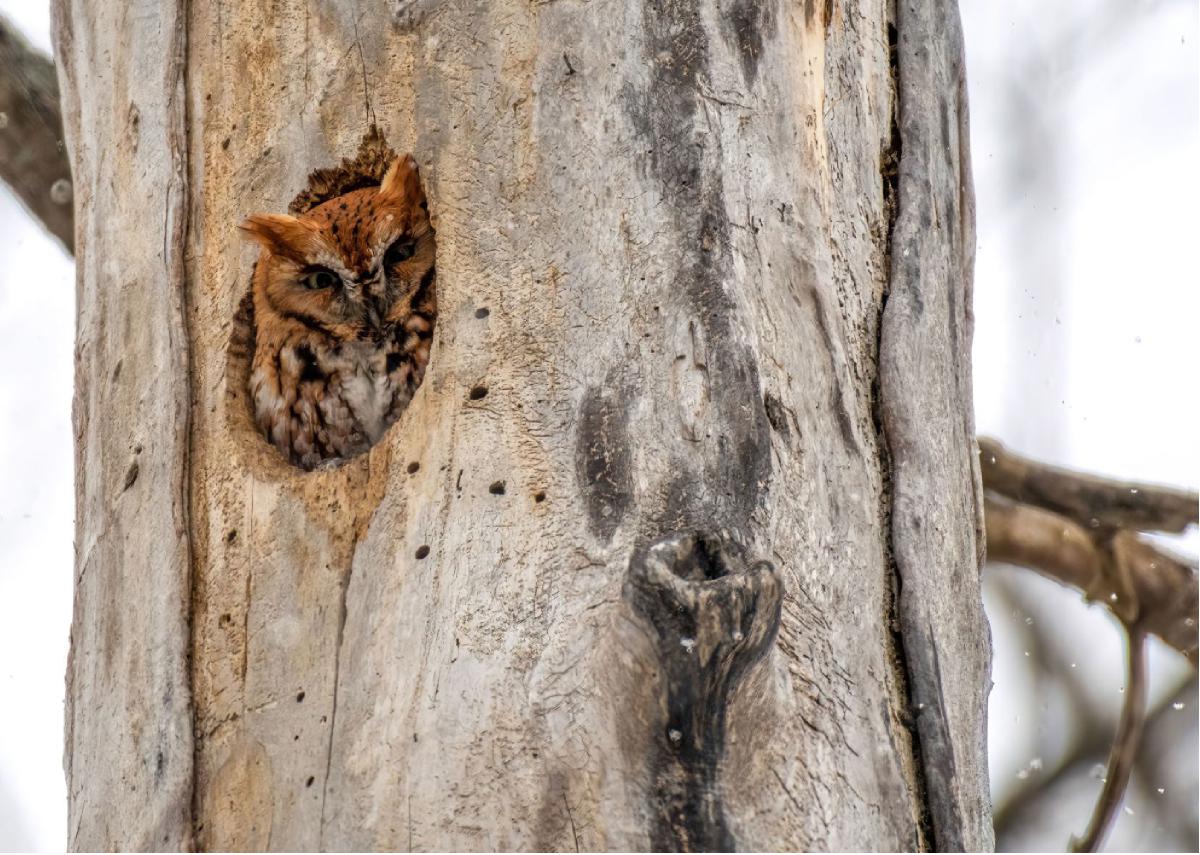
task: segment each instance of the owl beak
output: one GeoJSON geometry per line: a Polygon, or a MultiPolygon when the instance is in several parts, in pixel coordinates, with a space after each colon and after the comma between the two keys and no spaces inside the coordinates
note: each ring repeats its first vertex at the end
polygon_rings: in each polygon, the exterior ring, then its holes
{"type": "Polygon", "coordinates": [[[369,301],[365,303],[365,314],[364,321],[366,326],[375,333],[379,333],[382,327],[381,318],[378,308],[374,301],[369,301]]]}
{"type": "Polygon", "coordinates": [[[376,334],[382,334],[385,325],[386,313],[386,306],[382,295],[366,295],[364,302],[366,313],[366,323],[376,334]]]}

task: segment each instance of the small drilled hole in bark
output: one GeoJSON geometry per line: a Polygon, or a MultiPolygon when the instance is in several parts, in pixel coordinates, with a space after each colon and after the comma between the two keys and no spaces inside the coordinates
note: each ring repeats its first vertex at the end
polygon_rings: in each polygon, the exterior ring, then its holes
{"type": "Polygon", "coordinates": [[[407,464],[406,470],[408,474],[414,474],[420,469],[420,465],[418,461],[414,461],[407,464]]]}
{"type": "Polygon", "coordinates": [[[419,560],[423,559],[427,557],[430,551],[430,547],[427,545],[423,545],[418,547],[415,553],[415,557],[419,560]]]}
{"type": "Polygon", "coordinates": [[[534,499],[535,503],[541,503],[545,501],[546,497],[546,493],[543,491],[539,491],[534,494],[534,499]]]}
{"type": "Polygon", "coordinates": [[[236,540],[237,536],[237,529],[231,529],[226,536],[226,543],[232,543],[236,540]]]}
{"type": "Polygon", "coordinates": [[[474,316],[478,319],[483,319],[488,317],[490,313],[488,308],[482,307],[477,309],[474,316]]]}
{"type": "Polygon", "coordinates": [[[315,776],[310,776],[307,780],[305,784],[306,788],[310,787],[314,784],[315,780],[315,776]]]}
{"type": "Polygon", "coordinates": [[[469,396],[470,400],[479,400],[485,397],[488,393],[488,389],[483,386],[474,386],[469,392],[469,396]]]}
{"type": "Polygon", "coordinates": [[[296,702],[298,703],[303,702],[306,696],[305,691],[301,690],[296,696],[296,702]]]}
{"type": "Polygon", "coordinates": [[[229,625],[232,621],[232,616],[228,613],[224,613],[220,615],[218,622],[220,626],[225,626],[229,625]]]}
{"type": "Polygon", "coordinates": [[[489,487],[489,492],[494,495],[505,495],[505,481],[494,481],[489,487]]]}

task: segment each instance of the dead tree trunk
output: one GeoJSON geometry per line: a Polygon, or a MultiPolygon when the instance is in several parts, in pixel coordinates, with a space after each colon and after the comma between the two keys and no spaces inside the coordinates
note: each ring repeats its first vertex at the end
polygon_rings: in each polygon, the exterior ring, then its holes
{"type": "Polygon", "coordinates": [[[66,746],[72,848],[387,849],[986,849],[992,844],[983,742],[990,645],[979,598],[980,498],[969,385],[972,219],[959,23],[954,2],[655,2],[179,2],[58,0],[56,32],[78,211],[77,571],[66,746]],[[241,377],[228,370],[228,344],[255,250],[239,243],[235,226],[249,211],[284,210],[310,171],[351,155],[370,124],[421,163],[438,237],[439,314],[429,372],[412,405],[375,449],[337,469],[303,472],[286,465],[235,411],[241,377]]]}

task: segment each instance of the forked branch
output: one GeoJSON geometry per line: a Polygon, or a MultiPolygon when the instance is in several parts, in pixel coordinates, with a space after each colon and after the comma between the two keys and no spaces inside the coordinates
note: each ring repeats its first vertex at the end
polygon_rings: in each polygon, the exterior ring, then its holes
{"type": "Polygon", "coordinates": [[[1100,539],[1074,521],[1044,509],[986,496],[985,505],[988,559],[1028,568],[1082,592],[1090,600],[1104,606],[1126,625],[1136,621],[1145,631],[1156,636],[1188,658],[1194,668],[1197,664],[1197,604],[1200,593],[1196,568],[1141,539],[1134,531],[1105,532],[1106,539],[1100,539]]]}
{"type": "Polygon", "coordinates": [[[1048,466],[1008,453],[995,439],[979,438],[988,554],[991,560],[1027,567],[1083,592],[1089,600],[1105,605],[1121,622],[1127,634],[1127,677],[1123,707],[1110,755],[1104,785],[1083,838],[1071,838],[1072,852],[1094,852],[1102,843],[1118,813],[1140,744],[1146,716],[1146,634],[1154,634],[1183,654],[1195,668],[1197,664],[1198,568],[1143,540],[1141,532],[1178,533],[1197,522],[1200,500],[1195,493],[1152,485],[1118,482],[1048,466]]]}

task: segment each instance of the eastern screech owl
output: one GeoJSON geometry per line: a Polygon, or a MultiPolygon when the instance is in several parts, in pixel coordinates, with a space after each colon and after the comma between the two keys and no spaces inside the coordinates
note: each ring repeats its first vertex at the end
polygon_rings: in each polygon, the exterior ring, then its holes
{"type": "Polygon", "coordinates": [[[435,284],[435,240],[415,160],[406,156],[395,159],[379,185],[344,193],[300,215],[255,214],[242,223],[243,232],[262,246],[251,284],[255,330],[250,389],[255,422],[266,438],[294,464],[308,470],[361,453],[375,443],[408,405],[427,366],[436,307],[435,284]]]}

